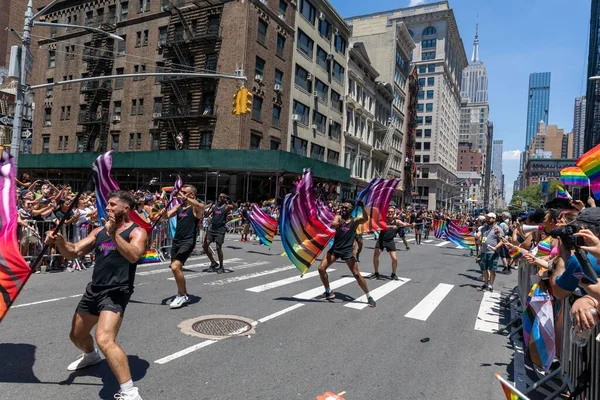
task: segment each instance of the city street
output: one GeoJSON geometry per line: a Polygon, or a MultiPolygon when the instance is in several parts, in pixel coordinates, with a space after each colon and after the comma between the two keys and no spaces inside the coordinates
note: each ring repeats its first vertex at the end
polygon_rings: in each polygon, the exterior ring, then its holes
{"type": "MultiPolygon", "coordinates": [[[[181,309],[171,310],[166,303],[177,292],[167,263],[138,266],[136,289],[126,313],[118,340],[128,354],[134,381],[144,399],[312,399],[326,392],[342,393],[347,400],[386,399],[503,399],[504,395],[493,375],[496,371],[512,379],[513,372],[512,349],[505,336],[492,333],[509,319],[497,305],[499,298],[516,284],[516,273],[498,276],[493,293],[481,292],[478,268],[473,257],[453,244],[429,239],[419,247],[410,239],[410,252],[399,242],[399,281],[389,281],[390,261],[388,254],[382,254],[380,269],[382,280],[366,280],[372,294],[378,301],[375,309],[368,308],[359,288],[343,262],[331,266],[330,278],[337,297],[333,302],[316,299],[323,291],[315,264],[303,279],[285,256],[278,236],[271,250],[253,243],[243,243],[231,234],[224,246],[227,267],[233,272],[219,275],[200,272],[208,265],[205,257],[193,257],[185,268],[191,303],[181,309]],[[216,314],[238,316],[253,322],[255,332],[221,340],[212,340],[183,334],[177,326],[184,320],[216,314]]],[[[72,314],[93,271],[33,275],[0,327],[0,390],[4,399],[110,399],[120,388],[105,362],[70,374],[65,367],[80,354],[68,338],[72,314]]],[[[366,240],[359,269],[366,275],[372,272],[373,240],[366,240]]]]}

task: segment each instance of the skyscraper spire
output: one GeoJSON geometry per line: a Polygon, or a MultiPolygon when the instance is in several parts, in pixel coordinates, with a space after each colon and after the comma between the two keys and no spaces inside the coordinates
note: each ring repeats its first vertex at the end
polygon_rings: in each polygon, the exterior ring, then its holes
{"type": "Polygon", "coordinates": [[[476,30],[475,37],[473,45],[473,51],[471,61],[473,63],[479,62],[479,48],[478,29],[478,21],[476,24],[476,30]]]}

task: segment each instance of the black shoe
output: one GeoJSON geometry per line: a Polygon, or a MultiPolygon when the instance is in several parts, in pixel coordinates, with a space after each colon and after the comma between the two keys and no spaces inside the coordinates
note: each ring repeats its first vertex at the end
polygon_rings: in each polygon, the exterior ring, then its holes
{"type": "Polygon", "coordinates": [[[379,280],[380,278],[380,276],[378,272],[373,273],[370,277],[369,275],[369,278],[370,280],[374,280],[375,279],[379,280]]]}
{"type": "Polygon", "coordinates": [[[209,267],[202,271],[204,272],[216,272],[218,267],[219,267],[219,264],[215,262],[211,263],[210,267],[209,267]]]}
{"type": "Polygon", "coordinates": [[[410,249],[410,247],[406,246],[406,250],[409,251],[410,249]]]}
{"type": "Polygon", "coordinates": [[[390,277],[390,280],[398,281],[400,280],[396,274],[394,273],[392,273],[390,277]]]}
{"type": "Polygon", "coordinates": [[[359,256],[356,256],[356,261],[359,262],[360,262],[359,256]]]}
{"type": "Polygon", "coordinates": [[[483,284],[480,288],[482,291],[487,289],[488,285],[487,284],[483,284]]]}
{"type": "Polygon", "coordinates": [[[226,273],[225,272],[224,268],[225,267],[221,266],[219,267],[214,271],[218,274],[226,273]]]}
{"type": "Polygon", "coordinates": [[[369,297],[367,298],[369,307],[373,308],[376,307],[376,301],[371,297],[369,297]]]}

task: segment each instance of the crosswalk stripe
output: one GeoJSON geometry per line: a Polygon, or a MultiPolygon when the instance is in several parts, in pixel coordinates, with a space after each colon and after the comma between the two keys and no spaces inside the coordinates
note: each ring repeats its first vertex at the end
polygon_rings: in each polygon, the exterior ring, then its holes
{"type": "Polygon", "coordinates": [[[492,333],[499,330],[499,323],[500,317],[499,313],[494,311],[500,309],[501,294],[497,292],[484,292],[482,301],[481,302],[474,329],[480,331],[492,333]]]}
{"type": "MultiPolygon", "coordinates": [[[[405,278],[399,278],[399,281],[391,281],[377,288],[370,292],[373,299],[378,300],[403,285],[411,279],[405,278]]],[[[347,307],[356,309],[361,310],[368,306],[367,300],[367,296],[363,295],[352,302],[344,306],[347,307]]]]}
{"type": "Polygon", "coordinates": [[[440,243],[435,245],[436,247],[440,247],[444,246],[449,243],[451,242],[448,241],[444,241],[440,243]]]}
{"type": "MultiPolygon", "coordinates": [[[[233,270],[237,271],[257,266],[260,266],[270,264],[270,262],[266,261],[261,261],[257,262],[251,263],[246,263],[234,266],[236,267],[234,268],[232,267],[233,270]]],[[[213,272],[200,272],[196,273],[190,274],[185,274],[186,281],[188,279],[192,279],[200,277],[212,275],[214,276],[216,274],[213,272]]],[[[172,277],[167,279],[171,280],[176,280],[174,279],[176,278],[172,277]]]]}
{"type": "Polygon", "coordinates": [[[215,281],[203,283],[206,285],[223,285],[250,279],[262,276],[273,274],[284,271],[296,268],[296,267],[292,265],[290,266],[280,267],[275,269],[267,270],[255,273],[223,279],[215,281]]]}
{"type": "Polygon", "coordinates": [[[458,245],[454,248],[459,249],[463,249],[463,247],[458,245]]]}
{"type": "MultiPolygon", "coordinates": [[[[155,263],[149,263],[139,264],[136,268],[158,267],[166,266],[170,265],[170,260],[168,261],[161,262],[155,263]]],[[[207,256],[196,256],[188,258],[188,262],[193,262],[208,258],[207,256]]]]}
{"type": "MultiPolygon", "coordinates": [[[[303,300],[309,300],[314,298],[322,294],[323,294],[324,290],[323,286],[319,286],[319,287],[303,292],[293,296],[293,298],[303,300]]],[[[355,277],[345,277],[338,280],[330,282],[330,289],[333,290],[355,281],[355,277]]],[[[364,272],[359,273],[364,277],[371,274],[364,272]]]]}
{"type": "MultiPolygon", "coordinates": [[[[163,268],[165,269],[160,269],[148,271],[138,272],[135,274],[138,276],[144,276],[162,273],[169,272],[172,270],[169,268],[163,268]]],[[[206,262],[204,263],[188,265],[184,266],[184,268],[200,267],[209,266],[210,266],[211,262],[206,262]]],[[[224,264],[228,264],[238,262],[243,260],[239,258],[233,258],[224,261],[224,264]]]]}
{"type": "Polygon", "coordinates": [[[441,283],[424,298],[411,310],[404,317],[425,321],[428,319],[428,318],[443,300],[447,296],[454,286],[447,284],[441,283]]]}
{"type": "Polygon", "coordinates": [[[433,242],[433,240],[424,240],[424,243],[429,243],[433,242]]]}
{"type": "Polygon", "coordinates": [[[417,240],[414,238],[410,238],[412,239],[407,239],[407,242],[411,242],[417,240]]]}
{"type": "MultiPolygon", "coordinates": [[[[248,291],[257,293],[261,292],[286,285],[310,278],[319,275],[318,271],[314,271],[305,274],[304,276],[295,276],[277,281],[272,282],[265,284],[246,289],[248,291]]],[[[335,271],[335,269],[330,269],[327,271],[335,271]]]]}

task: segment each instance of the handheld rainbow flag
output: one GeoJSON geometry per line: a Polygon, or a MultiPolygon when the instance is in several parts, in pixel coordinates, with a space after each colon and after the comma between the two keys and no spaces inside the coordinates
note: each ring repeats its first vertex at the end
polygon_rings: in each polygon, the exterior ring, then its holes
{"type": "Polygon", "coordinates": [[[581,156],[578,160],[576,164],[586,175],[588,177],[590,184],[590,189],[596,199],[600,199],[600,144],[599,144],[581,156]]]}
{"type": "Polygon", "coordinates": [[[529,400],[529,398],[516,389],[516,388],[503,378],[497,373],[493,374],[500,383],[507,400],[529,400]]]}
{"type": "Polygon", "coordinates": [[[141,256],[138,262],[140,264],[146,264],[162,262],[161,261],[160,255],[159,255],[157,250],[153,249],[149,249],[141,256]]]}
{"type": "Polygon", "coordinates": [[[557,195],[557,197],[561,199],[565,199],[572,200],[572,199],[571,195],[562,187],[563,186],[557,185],[556,189],[557,195]]]}
{"type": "Polygon", "coordinates": [[[16,196],[15,173],[14,160],[6,149],[2,151],[0,162],[0,262],[0,323],[10,307],[31,275],[32,271],[23,257],[20,252],[17,235],[18,214],[16,204],[16,196]]]}
{"type": "MultiPolygon", "coordinates": [[[[174,186],[169,195],[169,203],[168,210],[170,210],[177,205],[182,203],[182,200],[176,197],[179,192],[183,186],[183,181],[180,175],[177,175],[177,178],[175,182],[174,186]]],[[[177,218],[169,218],[169,226],[171,233],[171,237],[175,237],[175,232],[177,225],[177,218]]]]}
{"type": "Polygon", "coordinates": [[[312,192],[312,173],[308,168],[304,173],[302,178],[297,184],[296,192],[285,197],[281,210],[280,219],[280,231],[283,247],[288,257],[294,265],[303,274],[307,271],[315,260],[327,246],[335,234],[335,230],[318,218],[315,201],[312,192]]]}
{"type": "Polygon", "coordinates": [[[276,199],[274,198],[270,199],[265,202],[270,206],[275,204],[276,203],[276,199]]]}
{"type": "Polygon", "coordinates": [[[228,226],[232,226],[236,224],[237,222],[241,220],[241,217],[237,217],[232,219],[225,224],[228,226]]]}
{"type": "Polygon", "coordinates": [[[446,220],[442,220],[434,219],[432,223],[432,227],[434,232],[434,236],[438,239],[441,239],[448,226],[448,222],[446,220]]]}
{"type": "Polygon", "coordinates": [[[263,244],[270,248],[275,234],[277,230],[277,225],[278,221],[269,216],[264,212],[254,203],[250,211],[245,211],[248,219],[255,233],[263,244]]]}
{"type": "Polygon", "coordinates": [[[579,186],[588,186],[589,184],[588,177],[579,167],[575,166],[573,167],[569,167],[563,168],[560,172],[560,180],[562,185],[579,186]]]}
{"type": "Polygon", "coordinates": [[[468,226],[460,226],[451,221],[446,229],[445,233],[447,240],[463,248],[471,250],[475,250],[475,237],[472,236],[470,230],[468,226]]]}
{"type": "MultiPolygon", "coordinates": [[[[386,218],[392,195],[400,182],[399,178],[390,179],[374,178],[365,189],[359,193],[356,200],[363,200],[365,210],[370,218],[364,225],[364,233],[370,233],[376,231],[382,231],[387,229],[387,225],[386,218]]],[[[354,216],[358,216],[359,209],[355,207],[352,214],[354,216]]]]}
{"type": "Polygon", "coordinates": [[[513,259],[517,259],[523,256],[523,253],[519,247],[516,247],[509,251],[509,253],[510,257],[513,259]]]}

